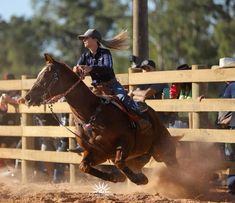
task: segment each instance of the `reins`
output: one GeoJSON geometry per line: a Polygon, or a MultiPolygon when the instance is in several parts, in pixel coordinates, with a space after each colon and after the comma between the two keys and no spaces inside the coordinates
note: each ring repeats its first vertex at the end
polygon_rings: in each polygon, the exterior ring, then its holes
{"type": "MultiPolygon", "coordinates": [[[[81,81],[84,76],[82,75],[79,77],[78,75],[78,79],[69,89],[68,88],[65,92],[55,96],[50,99],[46,101],[46,104],[48,104],[48,108],[49,108],[52,114],[55,119],[60,125],[64,127],[73,134],[78,137],[82,139],[84,139],[81,136],[74,132],[61,122],[60,120],[54,112],[53,109],[53,103],[57,101],[63,97],[64,97],[70,93],[81,81]]],[[[50,92],[48,89],[49,94],[50,96],[50,92]]]]}
{"type": "MultiPolygon", "coordinates": [[[[57,95],[46,101],[47,104],[51,104],[57,101],[63,97],[64,97],[70,93],[80,82],[82,80],[81,78],[83,77],[79,77],[77,81],[65,92],[61,94],[57,95]]],[[[49,95],[50,93],[48,89],[49,95]]]]}
{"type": "MultiPolygon", "coordinates": [[[[65,125],[64,125],[55,113],[54,114],[53,108],[53,104],[56,100],[57,101],[63,97],[64,97],[70,93],[81,81],[83,77],[84,76],[80,76],[76,82],[67,90],[63,93],[55,96],[53,97],[47,101],[45,102],[48,104],[48,108],[49,108],[54,118],[60,125],[61,126],[62,126],[77,137],[78,137],[84,140],[82,137],[70,129],[65,125]]],[[[50,95],[50,91],[48,89],[48,91],[50,95]]]]}
{"type": "Polygon", "coordinates": [[[65,125],[62,123],[58,117],[54,112],[52,106],[53,108],[53,104],[51,103],[49,104],[48,105],[48,106],[52,114],[55,119],[60,125],[61,126],[62,126],[77,137],[78,137],[82,140],[88,145],[90,146],[90,147],[102,152],[102,153],[106,154],[104,150],[100,147],[98,147],[94,145],[93,145],[86,140],[81,136],[76,133],[70,129],[65,125]]]}
{"type": "MultiPolygon", "coordinates": [[[[74,84],[65,92],[61,94],[57,95],[53,97],[47,101],[46,100],[46,104],[48,104],[48,108],[49,108],[52,114],[52,115],[57,122],[66,129],[77,137],[78,137],[86,143],[86,144],[95,149],[102,152],[102,153],[106,154],[104,150],[100,147],[93,145],[86,140],[81,136],[77,134],[77,133],[73,131],[61,122],[61,121],[55,113],[54,114],[53,107],[53,103],[57,101],[63,97],[65,97],[67,95],[81,82],[82,78],[84,78],[84,75],[82,74],[74,84]]],[[[91,116],[90,120],[89,122],[94,120],[97,112],[96,111],[95,115],[91,116]]],[[[48,91],[50,95],[50,91],[48,89],[48,91]]]]}
{"type": "Polygon", "coordinates": [[[55,113],[54,114],[53,108],[53,104],[51,103],[49,104],[48,105],[48,106],[54,118],[60,125],[61,126],[62,126],[68,130],[70,132],[75,135],[75,136],[80,138],[83,139],[82,137],[70,129],[65,125],[64,125],[55,113]]]}

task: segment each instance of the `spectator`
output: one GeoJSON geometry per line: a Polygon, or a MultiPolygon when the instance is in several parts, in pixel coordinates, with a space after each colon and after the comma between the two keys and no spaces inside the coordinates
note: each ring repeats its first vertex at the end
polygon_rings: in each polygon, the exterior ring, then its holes
{"type": "MultiPolygon", "coordinates": [[[[20,92],[18,91],[2,91],[0,97],[0,125],[19,125],[20,123],[20,115],[18,111],[18,108],[19,106],[17,102],[17,98],[20,96],[20,92]],[[8,111],[8,105],[12,105],[15,109],[15,112],[17,113],[7,113],[8,111]]],[[[6,136],[4,137],[0,137],[0,147],[14,148],[16,147],[18,142],[19,142],[19,138],[6,136]]],[[[15,76],[11,73],[5,73],[3,77],[4,80],[11,80],[15,79],[15,76]]],[[[1,166],[4,162],[4,165],[8,167],[15,164],[13,164],[12,160],[1,160],[2,163],[1,166]]]]}
{"type": "MultiPolygon", "coordinates": [[[[190,83],[173,83],[170,88],[170,97],[173,99],[191,99],[192,97],[192,84],[190,83]]],[[[178,70],[191,70],[191,67],[187,64],[183,64],[179,66],[175,69],[178,70]]]]}
{"type": "MultiPolygon", "coordinates": [[[[139,102],[143,102],[147,99],[161,99],[162,97],[163,90],[164,88],[168,88],[168,85],[166,84],[149,84],[145,85],[140,85],[133,91],[128,94],[136,101],[139,102]]],[[[140,68],[142,69],[142,72],[149,72],[156,71],[156,66],[154,61],[150,60],[144,60],[141,64],[140,68]]]]}
{"type": "MultiPolygon", "coordinates": [[[[233,143],[226,143],[225,146],[225,155],[229,161],[235,161],[235,144],[233,143]]],[[[224,92],[223,97],[224,98],[235,98],[235,82],[233,81],[229,82],[225,82],[227,83],[227,86],[224,92]]],[[[228,183],[228,188],[230,193],[235,194],[235,174],[232,174],[228,176],[227,185],[228,183]]],[[[226,118],[227,118],[226,124],[228,124],[228,128],[232,130],[234,130],[235,128],[235,112],[232,112],[229,117],[228,115],[226,118]]]]}
{"type": "MultiPolygon", "coordinates": [[[[167,89],[169,93],[169,88],[168,84],[162,83],[158,84],[154,84],[138,85],[136,89],[130,92],[129,94],[138,104],[145,112],[148,107],[147,104],[145,102],[146,99],[162,99],[163,91],[167,89]]],[[[143,71],[141,72],[149,72],[156,71],[156,65],[154,61],[152,60],[144,60],[141,64],[139,68],[143,71]]],[[[158,113],[161,120],[165,123],[166,123],[167,118],[165,117],[168,117],[165,113],[161,112],[160,114],[160,112],[158,113]]]]}
{"type": "MultiPolygon", "coordinates": [[[[20,96],[20,92],[18,91],[2,91],[0,97],[0,125],[19,125],[20,123],[20,115],[18,111],[19,106],[17,100],[20,96]],[[10,113],[12,114],[7,113],[8,111],[8,106],[9,104],[13,106],[15,108],[15,112],[17,113],[10,113]]],[[[3,77],[4,80],[11,80],[15,79],[15,76],[11,73],[5,73],[3,77]]],[[[12,144],[12,139],[8,137],[4,140],[8,140],[10,144],[11,142],[12,144]]],[[[13,143],[15,143],[15,138],[13,138],[13,143]]],[[[8,147],[10,146],[8,145],[7,145],[8,147]]]]}
{"type": "MultiPolygon", "coordinates": [[[[39,168],[39,170],[48,175],[49,181],[51,181],[54,183],[64,182],[65,180],[65,164],[60,163],[56,163],[46,162],[44,163],[40,163],[39,168]]],[[[54,151],[63,152],[67,151],[68,143],[68,138],[59,138],[45,137],[41,137],[39,140],[39,147],[41,151],[54,151]]],[[[34,115],[33,118],[34,124],[37,125],[42,126],[49,125],[51,126],[58,125],[58,123],[51,114],[41,114],[39,115],[34,115]]],[[[58,117],[63,125],[67,125],[68,121],[68,119],[67,114],[59,114],[58,117]]]]}
{"type": "MultiPolygon", "coordinates": [[[[192,84],[190,83],[173,83],[170,88],[170,98],[173,99],[191,99],[192,97],[192,84]]],[[[171,119],[170,123],[171,123],[169,127],[184,128],[189,126],[189,123],[190,115],[186,115],[183,113],[178,114],[176,113],[172,113],[171,115],[171,119]]],[[[175,69],[178,70],[191,70],[191,67],[187,64],[182,64],[175,69]]]]}

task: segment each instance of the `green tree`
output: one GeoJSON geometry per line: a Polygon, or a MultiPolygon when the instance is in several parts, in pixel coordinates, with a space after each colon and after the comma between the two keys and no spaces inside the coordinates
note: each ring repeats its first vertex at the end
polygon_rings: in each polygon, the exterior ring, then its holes
{"type": "MultiPolygon", "coordinates": [[[[224,31],[227,29],[231,37],[234,33],[234,16],[232,16],[232,12],[228,13],[226,8],[225,3],[220,1],[222,4],[217,3],[218,1],[208,0],[178,0],[174,1],[168,0],[152,0],[155,10],[150,11],[149,18],[150,48],[151,46],[150,56],[156,60],[161,67],[173,68],[181,63],[198,64],[214,64],[218,62],[218,58],[223,57],[222,53],[230,56],[234,55],[234,51],[228,45],[234,44],[234,39],[226,38],[224,31]],[[224,22],[230,19],[229,24],[224,22]]],[[[227,1],[231,4],[232,1],[227,1]]]]}
{"type": "Polygon", "coordinates": [[[1,51],[0,59],[2,67],[2,72],[11,72],[19,75],[24,74],[28,74],[33,73],[35,68],[39,63],[40,49],[40,45],[35,35],[35,30],[31,28],[32,20],[26,20],[22,17],[12,17],[9,23],[2,21],[0,23],[1,28],[3,28],[0,35],[1,51]]]}
{"type": "MultiPolygon", "coordinates": [[[[82,43],[77,39],[77,35],[82,33],[89,28],[95,27],[102,33],[105,38],[109,38],[123,29],[127,29],[130,34],[130,49],[126,51],[113,51],[114,66],[115,72],[127,72],[132,45],[132,8],[131,1],[123,0],[116,1],[116,0],[50,0],[45,1],[39,0],[31,0],[35,12],[32,19],[26,19],[22,17],[12,17],[10,21],[6,22],[0,18],[0,41],[1,45],[0,54],[0,62],[1,72],[11,71],[17,74],[35,74],[42,65],[42,57],[44,52],[52,53],[56,57],[64,61],[71,66],[75,64],[83,49],[82,43]]],[[[214,64],[218,63],[218,59],[225,56],[234,56],[235,35],[235,0],[229,0],[222,1],[214,0],[149,0],[149,55],[161,68],[171,69],[182,63],[197,64],[214,64]]]]}
{"type": "MultiPolygon", "coordinates": [[[[55,54],[63,59],[67,63],[71,66],[75,64],[83,49],[82,43],[78,40],[77,35],[85,32],[89,28],[95,28],[99,30],[103,36],[107,37],[107,38],[119,31],[120,31],[120,27],[116,26],[116,22],[123,18],[128,7],[125,3],[121,3],[120,1],[112,0],[69,0],[71,1],[64,0],[56,1],[58,0],[42,1],[32,0],[34,7],[36,11],[35,18],[40,16],[41,21],[48,22],[43,24],[45,24],[46,28],[49,32],[47,37],[48,41],[47,40],[48,45],[53,45],[56,50],[55,54]]],[[[117,67],[122,67],[127,65],[128,61],[128,56],[118,53],[113,52],[114,62],[118,62],[118,66],[116,66],[116,72],[120,72],[117,67]]]]}

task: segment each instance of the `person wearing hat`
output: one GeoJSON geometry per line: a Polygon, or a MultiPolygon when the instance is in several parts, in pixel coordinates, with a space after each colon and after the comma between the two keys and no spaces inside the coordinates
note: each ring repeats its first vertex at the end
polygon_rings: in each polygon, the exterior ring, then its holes
{"type": "MultiPolygon", "coordinates": [[[[161,99],[163,90],[164,88],[168,88],[168,85],[166,84],[149,84],[145,85],[140,85],[133,91],[128,94],[136,101],[144,102],[147,99],[161,99]]],[[[152,60],[145,60],[141,63],[140,67],[143,73],[144,72],[149,72],[156,71],[156,65],[154,61],[152,60]]]]}
{"type": "MultiPolygon", "coordinates": [[[[165,88],[169,88],[167,84],[163,83],[159,84],[154,84],[140,85],[133,91],[128,94],[131,96],[137,103],[138,101],[139,106],[144,109],[148,108],[147,104],[145,102],[146,99],[161,99],[162,97],[163,89],[165,88]]],[[[149,72],[156,71],[156,65],[154,61],[152,60],[145,60],[141,63],[140,67],[143,73],[144,72],[149,72]]]]}
{"type": "Polygon", "coordinates": [[[88,29],[84,34],[77,36],[83,43],[85,47],[89,50],[82,54],[76,65],[73,69],[74,72],[81,73],[81,72],[86,75],[90,75],[92,80],[92,86],[97,90],[106,94],[111,94],[117,96],[119,100],[123,102],[123,103],[129,110],[134,112],[138,114],[141,118],[139,121],[140,128],[143,129],[151,127],[150,122],[146,120],[142,117],[142,113],[139,108],[137,104],[133,99],[129,97],[127,93],[121,84],[117,80],[114,73],[112,57],[111,53],[109,49],[122,50],[127,48],[128,35],[126,30],[121,32],[111,39],[107,40],[103,39],[99,31],[95,29],[88,29]]]}
{"type": "MultiPolygon", "coordinates": [[[[235,194],[235,167],[231,166],[230,166],[229,170],[229,174],[227,178],[227,184],[229,192],[230,193],[235,194]]],[[[235,81],[227,81],[226,83],[226,87],[223,94],[223,98],[235,98],[235,81]]],[[[225,151],[225,157],[230,161],[235,161],[235,144],[233,143],[225,143],[224,149],[225,151]]],[[[226,125],[229,126],[226,128],[233,130],[235,129],[235,112],[228,112],[232,115],[228,117],[226,125]]]]}

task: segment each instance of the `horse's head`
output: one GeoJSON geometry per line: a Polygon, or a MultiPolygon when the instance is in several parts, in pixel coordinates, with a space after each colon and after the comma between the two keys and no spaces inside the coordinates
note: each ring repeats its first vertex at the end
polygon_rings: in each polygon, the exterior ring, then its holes
{"type": "Polygon", "coordinates": [[[48,54],[44,54],[45,58],[46,64],[39,73],[33,86],[26,95],[25,98],[26,102],[29,106],[33,105],[34,106],[38,105],[38,106],[43,103],[45,103],[52,99],[55,96],[63,94],[66,90],[65,88],[70,84],[71,84],[71,81],[78,80],[78,77],[73,72],[73,71],[64,64],[56,61],[48,54]],[[67,77],[64,76],[66,75],[67,77]]]}

